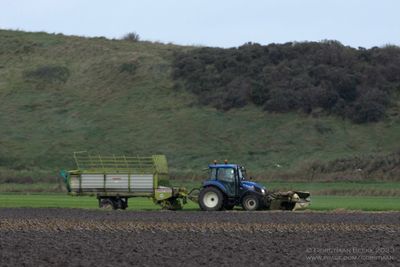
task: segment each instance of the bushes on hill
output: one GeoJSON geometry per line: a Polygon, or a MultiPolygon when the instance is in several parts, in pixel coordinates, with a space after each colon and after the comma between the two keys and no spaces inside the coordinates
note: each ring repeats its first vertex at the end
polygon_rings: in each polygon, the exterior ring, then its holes
{"type": "Polygon", "coordinates": [[[136,42],[140,41],[140,35],[135,32],[131,32],[126,34],[122,37],[122,39],[127,41],[136,42]]]}
{"type": "Polygon", "coordinates": [[[380,121],[385,115],[385,111],[390,103],[389,99],[392,91],[400,88],[400,48],[395,46],[375,47],[370,49],[360,48],[356,49],[345,46],[336,41],[324,41],[322,42],[310,42],[261,45],[253,43],[248,43],[240,47],[227,49],[206,47],[175,54],[173,76],[176,81],[183,81],[186,88],[198,96],[200,104],[211,105],[222,110],[242,107],[250,102],[259,105],[269,112],[279,112],[300,111],[309,113],[316,109],[322,109],[327,113],[335,114],[352,120],[358,123],[380,121]]]}
{"type": "Polygon", "coordinates": [[[70,72],[68,68],[63,66],[51,65],[43,65],[45,66],[40,66],[32,70],[24,72],[25,79],[26,78],[30,80],[35,80],[50,83],[58,82],[65,83],[68,79],[70,75],[70,72]]]}
{"type": "Polygon", "coordinates": [[[129,63],[125,62],[127,63],[123,63],[119,66],[119,70],[121,73],[123,72],[130,73],[128,74],[134,75],[137,69],[137,65],[133,63],[129,63]]]}

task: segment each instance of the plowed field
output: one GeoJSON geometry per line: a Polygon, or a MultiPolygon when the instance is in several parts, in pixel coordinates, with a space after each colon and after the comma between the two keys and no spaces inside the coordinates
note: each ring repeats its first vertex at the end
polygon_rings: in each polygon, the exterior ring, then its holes
{"type": "Polygon", "coordinates": [[[241,211],[208,213],[204,212],[165,212],[101,211],[70,209],[30,209],[0,209],[0,266],[7,266],[144,266],[187,266],[208,265],[255,266],[298,265],[303,264],[331,266],[352,264],[400,266],[400,212],[384,213],[338,212],[323,213],[317,212],[247,212],[241,211]]]}

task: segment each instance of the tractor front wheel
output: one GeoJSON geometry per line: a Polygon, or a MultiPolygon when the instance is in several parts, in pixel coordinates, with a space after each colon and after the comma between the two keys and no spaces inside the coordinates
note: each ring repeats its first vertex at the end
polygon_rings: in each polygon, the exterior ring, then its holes
{"type": "Polygon", "coordinates": [[[243,209],[247,210],[248,211],[253,211],[258,210],[260,206],[260,202],[258,197],[254,195],[250,194],[250,195],[245,196],[242,201],[242,205],[243,209]]]}
{"type": "Polygon", "coordinates": [[[202,210],[207,211],[217,211],[222,209],[224,201],[223,195],[220,190],[214,187],[206,187],[201,190],[199,197],[199,205],[202,210]]]}

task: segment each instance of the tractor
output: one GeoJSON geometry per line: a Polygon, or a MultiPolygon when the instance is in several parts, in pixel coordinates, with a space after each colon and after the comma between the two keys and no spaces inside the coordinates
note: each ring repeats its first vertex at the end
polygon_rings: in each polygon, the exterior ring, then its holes
{"type": "Polygon", "coordinates": [[[266,209],[274,209],[289,210],[302,209],[308,206],[310,201],[310,194],[307,192],[294,191],[282,192],[270,192],[263,186],[255,182],[247,180],[245,167],[234,164],[229,164],[226,160],[224,164],[218,164],[215,160],[214,163],[209,165],[209,179],[203,182],[202,188],[201,188],[197,199],[201,210],[208,211],[231,210],[236,206],[242,206],[244,210],[251,211],[266,209]]]}

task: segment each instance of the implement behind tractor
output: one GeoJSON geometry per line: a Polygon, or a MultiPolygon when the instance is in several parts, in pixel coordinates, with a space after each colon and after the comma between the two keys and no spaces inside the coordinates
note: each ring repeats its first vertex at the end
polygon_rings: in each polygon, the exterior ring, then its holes
{"type": "Polygon", "coordinates": [[[209,164],[209,179],[205,180],[200,189],[194,189],[189,193],[187,189],[180,187],[170,187],[167,161],[165,155],[155,155],[148,157],[107,156],[91,155],[86,152],[75,152],[74,157],[77,168],[69,171],[62,171],[61,174],[65,181],[68,192],[72,195],[96,195],[100,208],[126,209],[128,205],[128,199],[132,197],[148,197],[153,199],[154,203],[159,205],[164,209],[174,210],[181,209],[188,199],[198,203],[200,208],[206,211],[231,210],[236,206],[240,206],[249,211],[264,209],[270,209],[293,210],[306,208],[310,202],[310,194],[306,192],[295,191],[281,192],[269,192],[264,186],[246,179],[246,172],[244,167],[236,164],[209,164]]]}
{"type": "Polygon", "coordinates": [[[86,152],[75,152],[74,157],[77,169],[68,171],[61,172],[69,192],[73,195],[96,195],[99,202],[99,207],[103,208],[124,209],[128,208],[128,199],[132,197],[151,197],[155,203],[160,205],[166,209],[180,209],[186,201],[187,194],[186,190],[175,187],[169,187],[169,178],[167,161],[165,155],[154,155],[150,157],[105,156],[95,155],[91,155],[86,152]]]}

